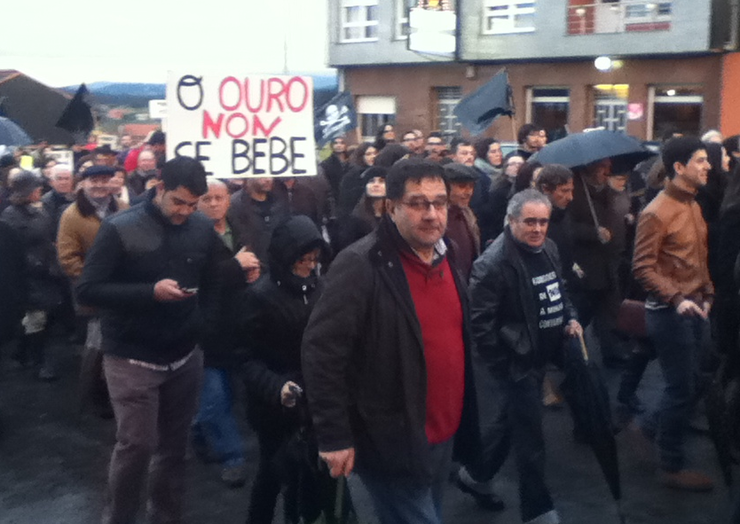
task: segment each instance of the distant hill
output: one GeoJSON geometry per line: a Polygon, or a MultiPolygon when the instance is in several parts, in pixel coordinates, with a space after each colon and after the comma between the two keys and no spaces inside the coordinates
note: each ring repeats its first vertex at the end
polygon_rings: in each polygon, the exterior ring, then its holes
{"type": "MultiPolygon", "coordinates": [[[[164,99],[166,95],[166,84],[142,83],[95,82],[87,85],[95,103],[112,106],[146,107],[151,99],[164,99]]],[[[311,75],[314,81],[315,105],[319,107],[324,104],[338,91],[338,80],[336,75],[311,75]]],[[[67,86],[60,89],[71,94],[75,93],[79,86],[67,86]]]]}

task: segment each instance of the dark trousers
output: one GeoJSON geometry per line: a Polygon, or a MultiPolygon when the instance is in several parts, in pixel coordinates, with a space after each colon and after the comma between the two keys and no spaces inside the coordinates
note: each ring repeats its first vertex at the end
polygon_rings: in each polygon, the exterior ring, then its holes
{"type": "Polygon", "coordinates": [[[442,524],[442,504],[444,491],[450,471],[453,447],[453,438],[445,442],[429,445],[431,465],[434,476],[431,483],[424,483],[413,479],[401,478],[390,478],[374,475],[368,472],[358,471],[358,475],[372,498],[375,511],[381,524],[442,524]]]}
{"type": "Polygon", "coordinates": [[[175,371],[155,371],[132,364],[126,359],[105,355],[103,365],[117,424],[116,444],[110,461],[108,483],[103,520],[104,524],[134,524],[139,509],[141,492],[148,478],[148,513],[153,524],[181,523],[186,454],[190,424],[196,412],[203,366],[202,351],[196,350],[187,362],[175,371]]]}
{"type": "Polygon", "coordinates": [[[683,444],[685,430],[688,424],[695,392],[698,358],[700,354],[703,331],[706,327],[706,322],[698,317],[684,317],[677,314],[674,308],[668,307],[663,309],[646,311],[647,330],[654,344],[665,382],[665,386],[657,412],[646,420],[645,429],[648,434],[655,432],[660,453],[660,466],[667,471],[678,471],[684,467],[684,455],[683,444]]]}
{"type": "Polygon", "coordinates": [[[478,381],[479,412],[482,446],[481,458],[466,467],[473,479],[481,483],[492,479],[504,463],[513,443],[519,478],[519,490],[522,521],[528,522],[553,510],[554,505],[545,481],[545,446],[542,424],[541,390],[543,373],[534,371],[517,381],[507,377],[496,377],[490,374],[483,380],[478,381]]]}
{"type": "MultiPolygon", "coordinates": [[[[279,470],[275,462],[276,456],[288,435],[288,431],[268,423],[265,427],[256,428],[260,449],[260,456],[258,470],[253,482],[248,512],[247,524],[270,524],[273,520],[275,506],[283,485],[279,470]]],[[[296,495],[292,493],[285,493],[286,505],[290,505],[293,501],[286,500],[296,495]]]]}

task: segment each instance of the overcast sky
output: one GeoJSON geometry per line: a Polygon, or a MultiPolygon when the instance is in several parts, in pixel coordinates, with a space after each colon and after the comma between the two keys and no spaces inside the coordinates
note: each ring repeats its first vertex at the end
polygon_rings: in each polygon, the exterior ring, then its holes
{"type": "Polygon", "coordinates": [[[278,73],[283,71],[287,34],[287,66],[292,73],[326,70],[327,16],[327,0],[211,0],[195,3],[171,0],[129,0],[97,2],[93,0],[35,0],[31,2],[14,1],[3,9],[4,24],[0,38],[0,69],[16,69],[42,82],[54,87],[101,81],[166,83],[167,70],[204,66],[258,73],[278,73]]]}

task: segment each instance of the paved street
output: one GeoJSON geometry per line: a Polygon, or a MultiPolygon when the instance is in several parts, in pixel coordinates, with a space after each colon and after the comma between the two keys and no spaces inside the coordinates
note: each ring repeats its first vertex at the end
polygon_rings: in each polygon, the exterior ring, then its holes
{"type": "MultiPolygon", "coordinates": [[[[73,346],[56,343],[53,348],[60,360],[61,381],[46,384],[32,380],[27,371],[15,369],[9,362],[7,347],[3,352],[0,368],[0,418],[2,425],[0,440],[0,524],[77,524],[98,522],[101,507],[107,461],[114,441],[114,422],[77,415],[76,378],[79,361],[73,346]]],[[[690,437],[691,462],[711,473],[719,484],[710,494],[690,494],[668,490],[655,482],[655,464],[639,454],[624,432],[618,436],[624,496],[623,507],[629,524],[715,524],[728,522],[729,496],[720,479],[711,443],[706,435],[694,431],[690,437]]],[[[590,449],[572,441],[570,417],[565,409],[547,411],[545,420],[548,443],[548,473],[557,508],[566,524],[617,524],[616,509],[590,449]]],[[[245,522],[249,487],[229,491],[219,480],[219,468],[192,459],[190,463],[187,503],[187,524],[235,524],[245,522]]],[[[519,522],[517,508],[517,487],[513,461],[509,460],[497,481],[499,490],[508,507],[503,513],[491,513],[478,509],[471,499],[450,486],[445,509],[447,523],[513,524],[519,522]]],[[[657,366],[652,363],[640,395],[652,402],[656,400],[660,382],[657,366]]],[[[252,476],[256,465],[257,449],[255,440],[244,425],[252,476]]],[[[606,375],[613,392],[617,375],[609,371],[606,375]]]]}

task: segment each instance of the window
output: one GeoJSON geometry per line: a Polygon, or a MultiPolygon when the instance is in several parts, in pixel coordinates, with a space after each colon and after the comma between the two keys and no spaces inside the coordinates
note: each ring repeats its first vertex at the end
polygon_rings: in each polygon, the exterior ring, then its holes
{"type": "Polygon", "coordinates": [[[667,131],[671,130],[688,135],[700,136],[703,99],[701,86],[650,86],[651,109],[652,117],[650,121],[652,128],[648,133],[648,137],[655,138],[660,137],[667,131]]]}
{"type": "Polygon", "coordinates": [[[435,87],[434,90],[436,97],[437,104],[436,119],[436,127],[449,143],[451,138],[459,135],[461,126],[453,112],[454,109],[462,98],[462,88],[458,86],[452,86],[450,87],[435,87]]]}
{"type": "Polygon", "coordinates": [[[575,35],[584,34],[637,32],[671,30],[672,1],[638,0],[593,0],[589,3],[582,0],[569,0],[567,16],[568,34],[575,35]]]}
{"type": "Polygon", "coordinates": [[[626,128],[627,114],[627,105],[629,86],[625,84],[604,84],[594,86],[594,118],[593,123],[594,127],[602,127],[608,130],[613,131],[625,132],[626,128]]]}
{"type": "Polygon", "coordinates": [[[377,40],[378,16],[378,0],[341,0],[341,19],[340,42],[364,42],[377,40]]]}
{"type": "Polygon", "coordinates": [[[396,107],[396,102],[395,97],[385,96],[357,96],[356,105],[362,137],[364,141],[374,141],[377,130],[381,126],[395,121],[396,107]]]}
{"type": "Polygon", "coordinates": [[[546,130],[548,137],[548,143],[568,135],[567,129],[569,110],[569,89],[558,87],[531,87],[528,91],[528,112],[526,118],[526,122],[533,122],[541,126],[546,130]]]}
{"type": "Polygon", "coordinates": [[[535,0],[523,1],[484,0],[483,26],[482,31],[483,34],[503,34],[512,33],[531,32],[535,30],[535,0]]]}

